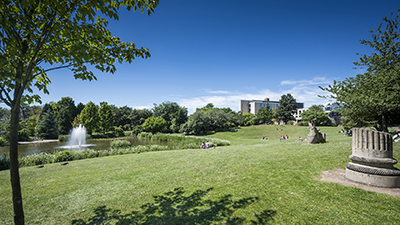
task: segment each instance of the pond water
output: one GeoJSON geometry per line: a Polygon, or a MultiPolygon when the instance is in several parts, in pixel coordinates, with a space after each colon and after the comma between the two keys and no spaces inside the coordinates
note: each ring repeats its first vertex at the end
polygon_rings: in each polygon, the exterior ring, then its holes
{"type": "MultiPolygon", "coordinates": [[[[33,142],[32,144],[22,144],[18,146],[18,150],[19,156],[26,156],[43,152],[50,153],[56,151],[60,151],[65,150],[59,147],[65,146],[67,142],[42,142],[44,143],[36,142],[38,143],[33,142]]],[[[173,143],[163,142],[157,142],[149,140],[141,139],[131,137],[126,139],[132,143],[133,146],[142,145],[155,145],[168,146],[173,149],[173,143]]],[[[109,140],[94,139],[96,140],[88,139],[85,144],[91,144],[95,145],[89,148],[91,149],[98,150],[106,150],[110,148],[110,144],[112,140],[108,139],[109,140]]],[[[9,146],[0,146],[0,156],[4,153],[9,154],[9,146]]]]}

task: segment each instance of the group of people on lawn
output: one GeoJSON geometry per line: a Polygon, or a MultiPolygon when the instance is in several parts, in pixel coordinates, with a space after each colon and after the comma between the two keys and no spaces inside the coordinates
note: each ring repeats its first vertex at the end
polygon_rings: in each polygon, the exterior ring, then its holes
{"type": "Polygon", "coordinates": [[[201,148],[203,149],[210,148],[210,144],[207,140],[205,144],[205,142],[202,142],[201,148]]]}

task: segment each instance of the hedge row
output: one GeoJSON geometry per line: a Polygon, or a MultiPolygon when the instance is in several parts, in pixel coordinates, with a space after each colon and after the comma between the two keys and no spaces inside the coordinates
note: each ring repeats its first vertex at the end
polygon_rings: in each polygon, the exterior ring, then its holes
{"type": "MultiPolygon", "coordinates": [[[[76,151],[65,150],[57,152],[51,153],[41,153],[23,157],[19,158],[19,167],[28,166],[33,166],[37,165],[53,163],[69,161],[84,159],[116,155],[131,154],[141,152],[160,151],[169,150],[168,146],[149,145],[145,146],[140,145],[134,147],[124,148],[120,148],[105,150],[97,150],[87,149],[76,151]]],[[[0,158],[0,170],[5,170],[10,168],[9,166],[10,160],[9,155],[3,154],[0,158]]]]}
{"type": "Polygon", "coordinates": [[[171,142],[176,143],[175,147],[178,149],[193,149],[200,148],[202,142],[207,142],[207,140],[210,144],[210,147],[223,146],[229,146],[230,142],[226,140],[223,140],[215,138],[209,138],[201,136],[187,136],[181,135],[159,134],[153,134],[146,132],[142,132],[136,137],[141,138],[148,139],[154,141],[171,142]]]}

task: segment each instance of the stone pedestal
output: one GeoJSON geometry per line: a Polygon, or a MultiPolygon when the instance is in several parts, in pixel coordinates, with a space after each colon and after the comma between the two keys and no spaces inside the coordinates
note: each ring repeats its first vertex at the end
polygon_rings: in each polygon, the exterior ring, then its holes
{"type": "Polygon", "coordinates": [[[392,138],[389,133],[381,132],[368,129],[353,128],[352,133],[352,154],[348,157],[353,161],[346,164],[346,177],[351,180],[361,183],[373,186],[393,188],[400,187],[400,170],[392,166],[397,163],[397,160],[393,158],[393,147],[392,138]]]}

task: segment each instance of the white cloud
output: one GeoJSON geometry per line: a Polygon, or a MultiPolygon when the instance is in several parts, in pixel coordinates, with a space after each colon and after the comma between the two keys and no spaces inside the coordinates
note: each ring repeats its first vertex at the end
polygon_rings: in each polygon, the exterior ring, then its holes
{"type": "Polygon", "coordinates": [[[213,91],[208,89],[204,90],[208,93],[213,94],[228,94],[231,92],[221,90],[213,91]]]}
{"type": "Polygon", "coordinates": [[[319,95],[323,96],[328,94],[322,90],[317,86],[326,86],[334,82],[324,77],[316,77],[311,80],[298,80],[300,81],[292,80],[282,81],[280,85],[285,85],[289,87],[286,89],[275,91],[268,89],[261,90],[254,93],[241,93],[221,90],[217,91],[205,90],[204,96],[189,98],[180,98],[175,101],[180,105],[188,108],[189,113],[191,114],[195,112],[196,108],[201,108],[205,106],[209,103],[213,103],[215,107],[221,108],[224,107],[229,107],[235,111],[239,111],[239,100],[261,100],[265,98],[278,101],[282,95],[290,93],[299,102],[303,102],[307,108],[315,104],[323,104],[328,100],[317,96],[319,95]],[[208,94],[214,94],[212,95],[206,95],[208,94]]]}
{"type": "Polygon", "coordinates": [[[146,106],[129,106],[133,109],[141,109],[139,110],[144,109],[149,109],[153,108],[153,105],[148,105],[146,106]]]}
{"type": "Polygon", "coordinates": [[[322,77],[315,77],[311,80],[287,80],[281,81],[280,85],[295,85],[300,86],[317,85],[324,85],[329,84],[333,81],[326,79],[328,78],[322,77]]]}

